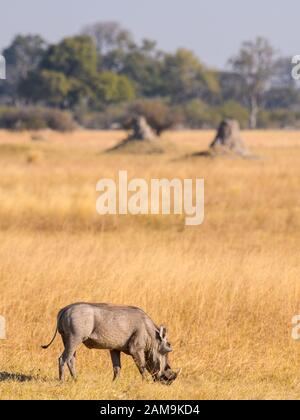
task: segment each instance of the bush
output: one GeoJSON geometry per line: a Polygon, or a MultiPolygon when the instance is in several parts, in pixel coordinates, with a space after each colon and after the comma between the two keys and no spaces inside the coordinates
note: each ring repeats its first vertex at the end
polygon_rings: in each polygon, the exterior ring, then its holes
{"type": "Polygon", "coordinates": [[[238,103],[234,101],[229,101],[225,102],[222,106],[216,107],[211,107],[202,101],[197,99],[198,100],[193,100],[185,104],[183,108],[184,112],[185,126],[196,129],[207,128],[215,128],[219,125],[220,121],[226,118],[230,118],[237,119],[240,123],[243,128],[247,127],[249,118],[248,110],[242,106],[238,103]]]}
{"type": "Polygon", "coordinates": [[[165,100],[161,99],[142,99],[132,103],[128,108],[127,112],[124,118],[123,124],[125,128],[131,128],[132,122],[137,116],[144,116],[149,124],[158,136],[164,131],[168,129],[173,127],[181,122],[181,114],[178,107],[176,108],[171,108],[165,100]]]}
{"type": "Polygon", "coordinates": [[[72,114],[66,111],[62,111],[53,109],[46,109],[44,112],[44,117],[48,128],[52,129],[53,130],[65,132],[75,130],[77,126],[73,118],[72,114]]]}
{"type": "Polygon", "coordinates": [[[104,111],[83,111],[79,109],[75,111],[74,116],[75,120],[83,127],[89,129],[98,129],[102,130],[116,128],[122,128],[122,122],[126,113],[126,106],[120,105],[108,106],[104,111]]]}
{"type": "Polygon", "coordinates": [[[230,119],[234,119],[238,120],[242,128],[247,128],[249,124],[249,112],[247,109],[237,102],[233,100],[232,100],[225,102],[219,109],[220,119],[228,118],[230,119]]]}
{"type": "Polygon", "coordinates": [[[207,127],[211,127],[215,125],[213,120],[214,116],[212,111],[207,104],[200,100],[195,99],[188,102],[183,106],[184,120],[184,124],[188,127],[194,129],[202,128],[207,127]]]}
{"type": "Polygon", "coordinates": [[[276,129],[283,128],[300,128],[300,113],[298,112],[285,109],[275,109],[270,111],[265,110],[261,110],[258,117],[258,127],[263,129],[268,128],[272,128],[276,129]]]}
{"type": "Polygon", "coordinates": [[[75,130],[76,125],[70,113],[69,112],[45,108],[21,108],[5,107],[0,109],[0,128],[5,129],[22,131],[20,130],[39,130],[49,128],[53,130],[61,131],[63,132],[75,130]]]}

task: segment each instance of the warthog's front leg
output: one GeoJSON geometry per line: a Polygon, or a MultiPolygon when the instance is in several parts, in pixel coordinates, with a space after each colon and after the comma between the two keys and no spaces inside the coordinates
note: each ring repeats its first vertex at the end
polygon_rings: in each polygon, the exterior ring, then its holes
{"type": "Polygon", "coordinates": [[[146,364],[144,350],[141,350],[133,352],[131,354],[136,365],[139,371],[142,376],[143,380],[146,378],[146,364]]]}
{"type": "Polygon", "coordinates": [[[113,366],[114,375],[113,380],[114,381],[119,378],[121,369],[121,359],[120,355],[121,355],[120,351],[113,350],[111,351],[110,352],[111,358],[113,366]]]}

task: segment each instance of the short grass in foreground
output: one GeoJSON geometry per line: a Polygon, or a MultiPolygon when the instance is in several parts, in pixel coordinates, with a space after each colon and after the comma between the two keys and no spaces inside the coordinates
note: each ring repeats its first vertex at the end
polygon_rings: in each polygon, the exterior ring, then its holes
{"type": "Polygon", "coordinates": [[[148,156],[102,153],[125,137],[122,132],[76,132],[70,135],[43,132],[44,142],[31,142],[31,133],[11,134],[1,131],[0,136],[0,284],[1,290],[0,313],[8,319],[8,340],[0,343],[0,399],[216,399],[300,399],[300,344],[291,340],[291,320],[300,310],[300,270],[299,263],[300,241],[300,132],[262,132],[244,133],[248,146],[261,160],[247,161],[239,159],[181,159],[186,155],[206,148],[214,133],[208,132],[167,133],[164,140],[174,143],[174,149],[167,154],[148,156]],[[47,352],[39,347],[50,339],[54,331],[56,313],[62,306],[76,301],[108,302],[141,306],[156,322],[167,324],[174,352],[171,358],[172,366],[184,369],[181,376],[171,387],[150,383],[143,384],[132,361],[124,355],[122,376],[118,384],[111,384],[112,374],[109,356],[105,351],[89,351],[82,347],[78,354],[78,382],[67,381],[63,386],[57,382],[57,359],[63,347],[59,339],[47,352]],[[130,177],[205,178],[206,190],[205,224],[196,228],[186,228],[181,217],[99,217],[95,211],[96,192],[94,187],[99,178],[116,177],[119,169],[127,169],[130,177]]]}

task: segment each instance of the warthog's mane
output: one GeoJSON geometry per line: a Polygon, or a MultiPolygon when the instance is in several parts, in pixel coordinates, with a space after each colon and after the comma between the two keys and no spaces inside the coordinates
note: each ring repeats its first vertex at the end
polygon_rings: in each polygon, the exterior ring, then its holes
{"type": "Polygon", "coordinates": [[[149,339],[147,343],[146,352],[145,350],[146,362],[147,370],[153,375],[157,374],[162,372],[168,364],[168,355],[164,355],[160,354],[159,348],[160,344],[156,336],[156,332],[160,329],[153,323],[154,331],[148,331],[148,335],[149,339]]]}

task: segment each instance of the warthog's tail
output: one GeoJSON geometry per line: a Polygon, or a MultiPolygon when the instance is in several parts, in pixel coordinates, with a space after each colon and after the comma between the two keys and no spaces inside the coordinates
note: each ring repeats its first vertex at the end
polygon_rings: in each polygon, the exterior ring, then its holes
{"type": "Polygon", "coordinates": [[[55,333],[51,341],[48,345],[46,345],[40,346],[44,349],[47,349],[51,346],[55,339],[57,335],[58,331],[58,327],[57,325],[55,333]]]}

